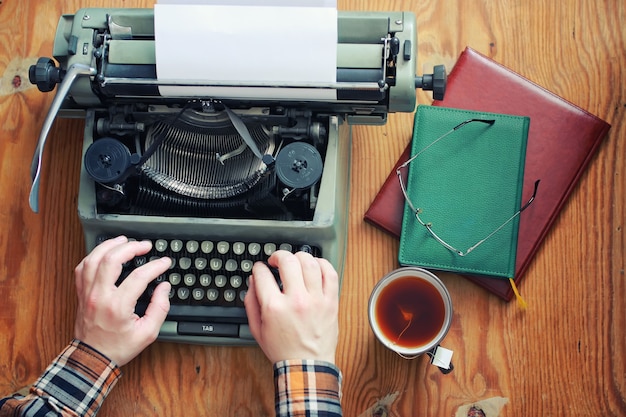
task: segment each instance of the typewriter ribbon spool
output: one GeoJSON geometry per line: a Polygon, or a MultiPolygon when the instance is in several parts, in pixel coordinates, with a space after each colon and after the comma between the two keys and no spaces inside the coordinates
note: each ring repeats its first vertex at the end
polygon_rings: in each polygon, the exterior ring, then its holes
{"type": "Polygon", "coordinates": [[[321,177],[323,169],[323,164],[321,156],[318,150],[313,146],[304,142],[293,142],[283,148],[278,154],[276,160],[276,173],[280,181],[287,186],[295,190],[308,189],[317,183],[321,177]]]}
{"type": "Polygon", "coordinates": [[[138,155],[132,155],[127,147],[121,141],[107,137],[95,141],[90,145],[85,154],[84,161],[85,168],[87,172],[96,182],[104,184],[113,184],[123,180],[131,166],[138,161],[138,155]]]}

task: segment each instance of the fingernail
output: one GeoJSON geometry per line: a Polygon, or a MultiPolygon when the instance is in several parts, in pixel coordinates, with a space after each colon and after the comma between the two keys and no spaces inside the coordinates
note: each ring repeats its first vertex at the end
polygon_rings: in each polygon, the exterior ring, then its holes
{"type": "Polygon", "coordinates": [[[167,257],[164,257],[160,258],[163,263],[167,262],[170,266],[174,266],[175,264],[175,262],[173,258],[167,257]]]}

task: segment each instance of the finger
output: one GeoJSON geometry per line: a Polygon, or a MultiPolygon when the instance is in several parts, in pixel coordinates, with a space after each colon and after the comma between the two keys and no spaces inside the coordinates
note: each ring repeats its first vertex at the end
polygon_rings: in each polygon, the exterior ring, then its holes
{"type": "Polygon", "coordinates": [[[248,290],[244,299],[244,303],[250,329],[250,331],[254,338],[258,341],[261,334],[261,311],[255,288],[256,286],[254,282],[255,281],[254,276],[250,276],[248,290]]]}
{"type": "Polygon", "coordinates": [[[283,292],[286,293],[291,292],[306,291],[306,289],[303,278],[303,273],[301,264],[298,258],[293,253],[286,251],[280,250],[273,253],[267,261],[272,265],[278,267],[283,287],[283,292]]]}
{"type": "Polygon", "coordinates": [[[146,253],[151,249],[152,245],[149,241],[131,241],[114,247],[104,254],[99,264],[97,272],[99,281],[98,283],[107,286],[114,284],[121,274],[123,264],[131,260],[135,257],[146,253]]]}
{"type": "Polygon", "coordinates": [[[325,259],[321,258],[316,258],[318,263],[322,274],[322,279],[323,291],[325,295],[334,296],[338,298],[339,294],[339,279],[338,274],[330,262],[325,259]]]}
{"type": "Polygon", "coordinates": [[[322,294],[323,290],[322,273],[320,265],[312,255],[304,252],[299,252],[294,255],[298,258],[301,266],[303,281],[308,292],[322,294]]]}
{"type": "Polygon", "coordinates": [[[107,240],[97,246],[79,263],[75,269],[75,274],[77,289],[84,290],[89,288],[95,279],[97,271],[103,256],[114,248],[128,241],[125,236],[119,236],[115,238],[107,240]]]}
{"type": "Polygon", "coordinates": [[[156,287],[151,298],[151,300],[145,312],[144,316],[139,319],[140,331],[144,337],[148,338],[150,343],[156,339],[160,328],[165,320],[170,309],[169,294],[171,287],[170,282],[163,282],[156,287]]]}
{"type": "Polygon", "coordinates": [[[160,275],[167,271],[171,265],[171,259],[167,257],[162,258],[151,261],[132,271],[126,279],[119,286],[124,301],[133,305],[146,289],[149,283],[156,279],[160,275]]]}
{"type": "Polygon", "coordinates": [[[281,294],[280,289],[273,274],[265,264],[261,262],[256,262],[253,267],[252,272],[252,278],[250,286],[254,286],[253,290],[259,305],[263,305],[266,301],[271,299],[271,298],[281,294]]]}
{"type": "Polygon", "coordinates": [[[81,262],[76,266],[74,271],[75,277],[75,283],[76,291],[79,296],[79,300],[81,299],[80,295],[82,295],[85,288],[85,286],[83,274],[83,262],[81,259],[81,262]]]}

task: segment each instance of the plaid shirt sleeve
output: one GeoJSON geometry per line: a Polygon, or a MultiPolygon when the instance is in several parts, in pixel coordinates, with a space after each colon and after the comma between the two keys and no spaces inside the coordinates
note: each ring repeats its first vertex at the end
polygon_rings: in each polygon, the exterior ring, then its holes
{"type": "Polygon", "coordinates": [[[95,416],[105,398],[121,376],[121,370],[116,364],[89,346],[77,340],[73,340],[45,371],[39,379],[30,389],[30,393],[25,396],[17,396],[0,399],[0,417],[17,416],[61,416],[65,417],[86,416],[95,416]]]}
{"type": "Polygon", "coordinates": [[[278,362],[274,365],[275,397],[276,415],[282,417],[339,417],[343,415],[340,402],[342,375],[338,368],[330,363],[311,360],[289,360],[278,362]]]}

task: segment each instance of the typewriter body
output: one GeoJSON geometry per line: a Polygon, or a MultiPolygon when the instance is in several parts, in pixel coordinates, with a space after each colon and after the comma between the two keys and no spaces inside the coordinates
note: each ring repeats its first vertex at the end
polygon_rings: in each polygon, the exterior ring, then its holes
{"type": "MultiPolygon", "coordinates": [[[[159,94],[155,62],[154,10],[150,9],[80,9],[76,14],[62,16],[58,25],[52,58],[41,58],[30,70],[30,80],[45,92],[60,84],[41,134],[32,167],[33,185],[30,202],[36,212],[42,151],[54,117],[85,117],[78,209],[88,252],[103,239],[123,234],[136,239],[151,239],[155,247],[151,256],[172,256],[174,265],[162,278],[172,282],[172,310],[158,338],[189,343],[238,345],[255,343],[248,330],[242,302],[251,265],[277,249],[305,250],[328,259],[342,276],[346,248],[350,175],[351,129],[352,124],[385,124],[389,112],[412,112],[415,107],[415,88],[431,89],[441,99],[445,88],[445,69],[436,66],[434,74],[416,77],[416,27],[413,14],[401,12],[338,12],[337,81],[331,85],[299,85],[300,96],[287,99],[253,98],[225,93],[219,96],[164,97],[159,94]],[[309,100],[306,92],[322,87],[337,90],[333,100],[309,100]]],[[[213,83],[208,75],[206,80],[180,82],[188,86],[213,83]]],[[[220,85],[226,92],[231,87],[241,91],[246,85],[220,85]]],[[[137,266],[150,259],[136,260],[137,266]]],[[[289,59],[288,53],[276,59],[289,59]]]]}

